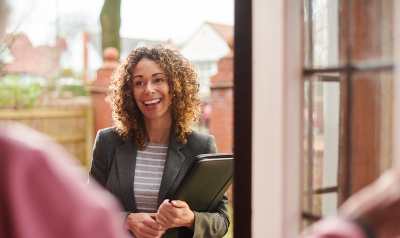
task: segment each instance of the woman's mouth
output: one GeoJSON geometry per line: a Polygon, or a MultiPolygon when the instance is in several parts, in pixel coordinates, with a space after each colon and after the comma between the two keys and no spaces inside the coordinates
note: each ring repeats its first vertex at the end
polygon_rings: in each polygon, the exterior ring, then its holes
{"type": "Polygon", "coordinates": [[[147,107],[150,108],[155,106],[161,102],[161,99],[152,99],[154,100],[144,101],[143,100],[143,104],[147,107]]]}

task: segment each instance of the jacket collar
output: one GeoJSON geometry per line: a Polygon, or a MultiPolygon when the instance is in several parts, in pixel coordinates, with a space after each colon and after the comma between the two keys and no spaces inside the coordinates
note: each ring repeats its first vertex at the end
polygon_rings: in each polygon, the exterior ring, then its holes
{"type": "MultiPolygon", "coordinates": [[[[117,167],[119,176],[121,191],[125,206],[128,211],[137,212],[133,186],[135,173],[137,150],[137,146],[130,140],[117,148],[116,153],[117,167]]],[[[187,146],[178,141],[178,137],[174,133],[174,128],[172,125],[169,144],[167,154],[164,170],[159,193],[158,198],[158,207],[166,199],[166,195],[183,165],[185,158],[180,151],[187,146]]]]}
{"type": "Polygon", "coordinates": [[[182,144],[178,141],[178,137],[173,133],[173,128],[172,128],[170,140],[164,170],[160,188],[158,199],[158,206],[166,199],[166,195],[174,181],[180,170],[184,162],[185,158],[180,151],[187,146],[182,144]]]}
{"type": "Polygon", "coordinates": [[[127,141],[116,149],[116,157],[118,174],[122,196],[126,210],[132,212],[137,212],[136,205],[133,188],[133,184],[135,173],[136,159],[137,151],[137,147],[131,140],[127,141]]]}

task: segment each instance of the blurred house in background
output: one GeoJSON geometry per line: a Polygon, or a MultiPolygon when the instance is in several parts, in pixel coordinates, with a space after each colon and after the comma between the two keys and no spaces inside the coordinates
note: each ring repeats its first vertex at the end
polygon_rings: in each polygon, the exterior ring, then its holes
{"type": "MultiPolygon", "coordinates": [[[[121,47],[120,58],[123,59],[130,52],[135,49],[139,47],[151,47],[155,45],[165,45],[176,49],[179,47],[172,45],[170,41],[164,41],[148,40],[144,39],[122,38],[121,36],[121,47]]],[[[101,35],[92,34],[88,40],[93,45],[96,50],[100,55],[102,54],[101,35]]]]}
{"type": "MultiPolygon", "coordinates": [[[[37,82],[45,84],[46,79],[53,78],[60,78],[60,83],[64,85],[90,83],[96,80],[97,70],[102,67],[103,63],[101,40],[101,35],[93,35],[86,32],[82,32],[77,34],[67,42],[64,38],[59,38],[54,46],[43,45],[35,48],[25,34],[15,35],[8,35],[4,44],[0,48],[0,59],[2,75],[20,75],[22,81],[26,83],[37,82]],[[68,70],[71,75],[64,75],[59,73],[64,70],[68,70]],[[78,81],[75,79],[84,79],[78,81]]],[[[125,57],[130,51],[143,46],[149,47],[160,44],[169,46],[176,49],[180,47],[172,45],[170,41],[158,41],[139,39],[121,38],[121,58],[125,57]]]]}
{"type": "Polygon", "coordinates": [[[7,35],[5,39],[5,43],[1,45],[0,53],[1,73],[0,77],[6,75],[18,75],[23,83],[39,82],[44,85],[46,78],[54,77],[54,73],[59,66],[58,60],[62,54],[66,51],[67,47],[66,41],[60,37],[56,42],[58,42],[53,46],[40,46],[36,48],[32,46],[31,42],[25,34],[20,34],[18,35],[7,35]]]}
{"type": "Polygon", "coordinates": [[[94,45],[91,41],[91,37],[89,33],[85,32],[82,32],[77,34],[70,40],[68,50],[61,56],[60,63],[61,67],[65,69],[69,69],[73,72],[78,75],[83,79],[85,83],[90,83],[96,79],[96,73],[98,69],[102,66],[103,62],[102,56],[102,52],[97,50],[94,45]]]}
{"type": "MultiPolygon", "coordinates": [[[[86,32],[82,32],[76,35],[69,43],[70,46],[61,59],[61,67],[70,69],[74,72],[80,74],[86,83],[90,83],[96,80],[97,70],[103,66],[103,53],[100,34],[91,34],[86,32]]],[[[169,41],[158,41],[139,39],[121,38],[121,48],[120,57],[122,59],[131,51],[139,47],[151,47],[158,44],[167,45],[174,48],[178,48],[172,45],[169,41]]]]}
{"type": "MultiPolygon", "coordinates": [[[[28,125],[49,135],[62,144],[84,164],[88,165],[91,157],[90,152],[97,129],[112,126],[109,107],[104,101],[104,95],[109,84],[110,76],[115,68],[106,66],[106,62],[112,62],[114,66],[119,59],[118,54],[103,54],[101,42],[101,35],[92,34],[83,31],[66,40],[59,38],[53,46],[46,45],[34,47],[26,35],[9,35],[6,42],[0,47],[0,71],[4,77],[11,77],[18,80],[18,84],[13,88],[32,88],[35,83],[41,85],[35,94],[30,96],[29,100],[35,103],[28,107],[25,98],[25,93],[20,93],[17,105],[3,105],[1,101],[0,106],[3,110],[1,119],[11,119],[23,121],[28,125]],[[73,132],[66,128],[76,128],[73,132]],[[19,109],[21,110],[4,111],[10,109],[19,109]],[[68,127],[63,126],[68,121],[68,127]]],[[[224,25],[205,22],[193,37],[181,47],[174,45],[169,41],[159,41],[140,39],[121,38],[121,47],[120,58],[124,59],[128,53],[139,47],[151,47],[159,44],[175,49],[179,49],[184,56],[198,64],[199,75],[202,81],[202,88],[201,95],[204,101],[208,103],[202,123],[197,130],[209,133],[209,125],[214,125],[217,142],[222,151],[230,152],[232,148],[232,85],[233,75],[232,71],[233,53],[227,42],[233,43],[233,27],[224,25]],[[220,64],[220,71],[216,79],[214,98],[211,97],[210,78],[218,73],[218,64],[220,64]],[[223,132],[217,127],[222,123],[227,128],[223,132]],[[221,107],[225,108],[229,115],[218,111],[221,107]],[[224,67],[229,60],[229,68],[224,67]],[[225,80],[230,82],[227,88],[225,80]],[[218,109],[212,112],[212,107],[218,109]]],[[[3,81],[3,88],[9,88],[10,80],[3,81]]]]}
{"type": "Polygon", "coordinates": [[[197,63],[199,76],[201,79],[201,85],[202,87],[200,93],[203,98],[210,98],[210,78],[217,73],[218,70],[217,61],[226,56],[230,51],[228,41],[233,38],[234,33],[233,26],[226,25],[207,22],[205,22],[191,39],[190,39],[180,48],[180,52],[188,59],[197,63]]]}
{"type": "Polygon", "coordinates": [[[139,47],[151,47],[155,45],[164,45],[175,49],[179,49],[179,47],[172,44],[171,41],[157,41],[140,39],[122,38],[121,39],[121,58],[123,58],[129,53],[133,50],[139,47]]]}

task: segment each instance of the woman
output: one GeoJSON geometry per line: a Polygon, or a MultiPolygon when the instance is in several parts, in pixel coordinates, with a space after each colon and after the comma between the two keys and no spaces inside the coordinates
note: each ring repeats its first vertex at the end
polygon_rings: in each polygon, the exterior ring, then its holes
{"type": "Polygon", "coordinates": [[[121,64],[113,75],[106,100],[110,103],[115,127],[100,130],[97,135],[93,151],[93,159],[89,179],[95,179],[118,198],[125,210],[125,226],[137,237],[205,237],[222,237],[227,231],[229,224],[227,212],[227,198],[225,195],[213,212],[201,212],[191,211],[188,205],[183,201],[174,201],[170,204],[166,199],[171,197],[192,161],[197,155],[207,153],[217,153],[215,137],[190,130],[190,125],[196,122],[200,113],[201,100],[198,98],[199,82],[194,66],[177,51],[165,48],[161,46],[156,46],[150,49],[143,47],[132,51],[121,64]]]}

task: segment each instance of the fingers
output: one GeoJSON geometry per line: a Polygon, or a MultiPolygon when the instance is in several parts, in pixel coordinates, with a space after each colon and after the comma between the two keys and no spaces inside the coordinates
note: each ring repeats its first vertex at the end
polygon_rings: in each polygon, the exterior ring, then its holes
{"type": "MultiPolygon", "coordinates": [[[[155,223],[149,224],[151,225],[148,225],[154,229],[159,230],[164,230],[163,234],[164,232],[165,234],[165,230],[169,228],[168,227],[165,222],[163,222],[157,221],[157,213],[150,213],[150,217],[154,220],[155,223]]],[[[166,216],[164,219],[166,220],[166,216]]]]}
{"type": "Polygon", "coordinates": [[[169,202],[168,200],[164,200],[164,201],[160,206],[158,210],[159,213],[160,211],[164,213],[165,215],[165,216],[169,217],[169,214],[176,215],[175,213],[176,213],[177,208],[170,203],[169,202]]]}
{"type": "Polygon", "coordinates": [[[163,228],[162,230],[154,229],[150,226],[143,225],[140,229],[139,231],[142,236],[147,237],[158,237],[162,236],[165,232],[165,231],[163,228]]]}
{"type": "Polygon", "coordinates": [[[165,228],[157,223],[155,219],[156,214],[154,213],[148,214],[150,213],[131,213],[127,218],[127,223],[128,229],[132,231],[135,235],[135,236],[140,238],[143,237],[159,237],[165,233],[165,228]]]}
{"type": "Polygon", "coordinates": [[[157,213],[156,219],[157,223],[167,228],[186,226],[192,225],[194,221],[194,213],[190,209],[186,202],[177,200],[172,201],[170,204],[168,200],[164,200],[164,201],[160,206],[157,213]]]}
{"type": "Polygon", "coordinates": [[[170,213],[174,215],[178,215],[179,211],[179,209],[185,208],[189,208],[189,207],[186,202],[178,200],[173,200],[170,204],[168,199],[166,199],[160,206],[161,209],[164,209],[170,213]]]}
{"type": "MultiPolygon", "coordinates": [[[[158,229],[154,228],[154,225],[154,224],[151,225],[143,223],[139,228],[139,235],[140,233],[142,237],[160,237],[165,233],[165,229],[158,229]]],[[[162,227],[157,224],[155,226],[158,227],[162,227]]]]}
{"type": "Polygon", "coordinates": [[[162,225],[164,224],[161,224],[155,220],[152,220],[152,222],[147,223],[148,226],[155,230],[165,230],[166,228],[166,227],[162,225]]]}
{"type": "Polygon", "coordinates": [[[164,209],[159,210],[156,216],[156,222],[161,226],[165,228],[170,228],[170,222],[172,220],[167,218],[172,216],[171,215],[168,211],[167,211],[164,209]]]}
{"type": "Polygon", "coordinates": [[[156,221],[156,213],[148,213],[147,216],[148,214],[148,219],[147,219],[142,223],[153,229],[158,230],[164,230],[164,227],[160,226],[156,221]]]}
{"type": "Polygon", "coordinates": [[[149,213],[150,217],[154,220],[156,220],[156,217],[157,213],[149,213]]]}
{"type": "Polygon", "coordinates": [[[184,208],[188,206],[186,202],[178,200],[174,200],[170,202],[172,203],[171,204],[175,207],[180,208],[184,208]]]}

